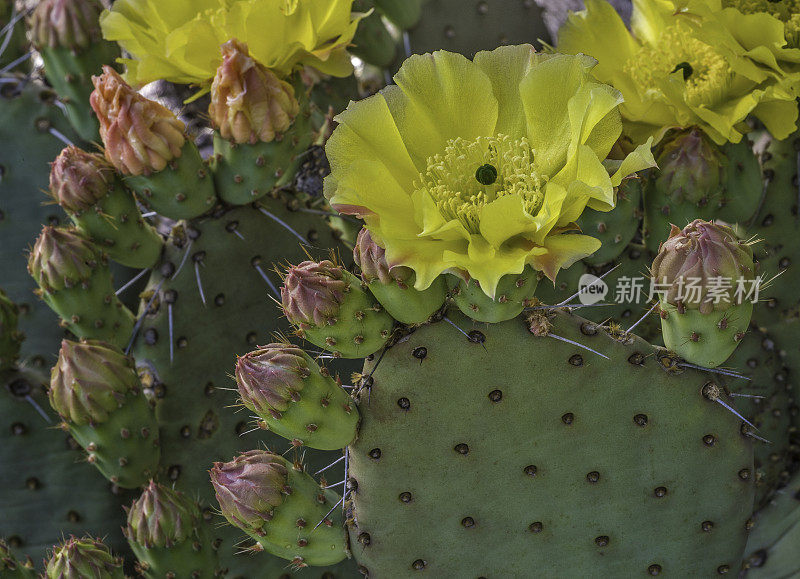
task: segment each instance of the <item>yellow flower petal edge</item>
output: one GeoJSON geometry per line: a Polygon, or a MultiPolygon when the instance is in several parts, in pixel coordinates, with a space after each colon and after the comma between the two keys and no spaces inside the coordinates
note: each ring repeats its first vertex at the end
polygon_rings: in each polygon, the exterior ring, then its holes
{"type": "Polygon", "coordinates": [[[373,238],[385,249],[389,266],[408,266],[416,272],[416,289],[426,289],[443,271],[466,272],[491,297],[503,275],[520,273],[528,263],[554,280],[559,270],[599,249],[599,240],[578,233],[574,222],[587,206],[605,212],[615,207],[615,188],[623,178],[655,164],[648,141],[624,159],[605,160],[622,131],[619,91],[597,81],[591,73],[597,62],[588,56],[536,53],[529,44],[478,53],[472,61],[458,54],[443,51],[409,57],[395,77],[396,84],[350,106],[335,119],[339,124],[325,146],[332,172],[324,181],[324,194],[337,211],[363,218],[373,238]]]}
{"type": "Polygon", "coordinates": [[[717,143],[739,142],[748,129],[744,122],[750,114],[763,122],[777,139],[783,139],[796,129],[797,107],[792,104],[800,92],[800,50],[787,42],[794,34],[789,28],[792,21],[790,14],[781,20],[783,5],[797,0],[781,0],[777,3],[758,0],[635,0],[631,31],[626,28],[619,16],[609,3],[601,0],[585,0],[586,10],[571,15],[559,33],[558,50],[565,53],[592,55],[600,61],[594,72],[597,78],[614,86],[624,95],[625,103],[619,108],[625,122],[624,132],[636,144],[652,137],[658,142],[669,129],[699,126],[717,143]],[[763,3],[776,5],[769,11],[758,11],[763,3]]]}
{"type": "Polygon", "coordinates": [[[101,15],[100,22],[105,38],[119,43],[133,58],[119,60],[127,66],[126,79],[132,85],[141,85],[156,80],[166,80],[179,83],[208,86],[221,62],[220,46],[234,37],[249,46],[252,57],[280,77],[285,77],[298,67],[311,66],[323,73],[335,76],[347,76],[353,72],[346,50],[363,15],[351,14],[352,0],[169,0],[118,0],[101,15]]]}

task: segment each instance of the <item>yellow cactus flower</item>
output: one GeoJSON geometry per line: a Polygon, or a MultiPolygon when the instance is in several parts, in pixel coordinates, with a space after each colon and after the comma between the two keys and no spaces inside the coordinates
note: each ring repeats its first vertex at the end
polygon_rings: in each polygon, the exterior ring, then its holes
{"type": "Polygon", "coordinates": [[[586,0],[586,10],[572,14],[560,31],[558,48],[561,52],[590,54],[600,61],[594,72],[599,80],[610,83],[623,93],[626,102],[621,106],[626,134],[637,144],[652,136],[659,140],[669,129],[699,126],[717,143],[739,142],[748,128],[743,122],[751,114],[760,120],[777,139],[784,139],[794,130],[798,112],[795,101],[800,87],[800,50],[786,46],[786,25],[770,13],[744,13],[738,9],[754,4],[755,0],[635,0],[630,32],[616,12],[606,1],[586,0]]]}
{"type": "Polygon", "coordinates": [[[254,59],[280,77],[288,76],[296,67],[311,66],[326,74],[340,76],[351,75],[352,69],[346,49],[355,33],[361,15],[351,15],[352,0],[170,0],[117,0],[111,9],[104,12],[100,20],[104,38],[117,42],[132,55],[133,59],[120,59],[127,67],[126,80],[133,85],[140,85],[159,79],[208,87],[222,61],[220,46],[233,38],[247,44],[254,59]]]}
{"type": "Polygon", "coordinates": [[[472,62],[461,55],[443,51],[408,58],[395,77],[395,84],[349,107],[334,119],[339,123],[325,147],[333,171],[324,181],[324,194],[337,211],[362,217],[374,240],[385,248],[388,266],[406,266],[416,271],[416,289],[426,289],[442,271],[464,272],[478,281],[487,295],[493,296],[500,277],[521,272],[527,263],[554,279],[559,270],[598,250],[600,241],[577,232],[576,220],[587,206],[605,212],[615,207],[615,187],[629,174],[654,164],[649,142],[624,159],[603,163],[623,129],[618,107],[623,98],[617,90],[596,81],[590,73],[596,62],[592,57],[536,53],[528,44],[478,53],[472,62]]]}

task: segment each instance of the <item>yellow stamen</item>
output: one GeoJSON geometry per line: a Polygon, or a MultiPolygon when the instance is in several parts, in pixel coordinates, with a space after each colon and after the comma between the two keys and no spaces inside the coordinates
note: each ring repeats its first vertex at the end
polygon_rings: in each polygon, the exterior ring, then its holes
{"type": "Polygon", "coordinates": [[[724,100],[728,91],[732,74],[727,62],[713,47],[693,37],[686,24],[679,22],[663,31],[657,46],[645,45],[625,64],[624,69],[640,87],[640,94],[645,94],[661,79],[679,69],[684,73],[686,98],[687,103],[693,106],[707,105],[712,106],[724,100]],[[690,69],[692,74],[685,74],[690,69]]]}
{"type": "MultiPolygon", "coordinates": [[[[535,153],[525,137],[516,140],[506,135],[499,134],[493,137],[480,137],[472,141],[457,138],[449,141],[443,154],[438,154],[428,158],[426,171],[420,174],[416,187],[426,189],[446,220],[458,219],[470,233],[480,233],[480,215],[482,206],[504,196],[516,195],[522,198],[525,209],[530,215],[536,215],[543,203],[543,189],[548,177],[536,171],[535,153]],[[476,178],[476,171],[485,165],[489,165],[497,171],[497,179],[486,186],[476,178]]],[[[487,183],[491,179],[481,179],[487,183]]]]}

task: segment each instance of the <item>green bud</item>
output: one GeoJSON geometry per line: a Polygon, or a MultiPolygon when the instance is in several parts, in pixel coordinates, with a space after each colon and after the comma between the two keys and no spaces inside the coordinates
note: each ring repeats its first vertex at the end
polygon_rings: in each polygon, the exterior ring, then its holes
{"type": "Polygon", "coordinates": [[[52,408],[68,423],[74,425],[97,424],[105,422],[113,412],[123,404],[127,393],[139,391],[140,383],[133,360],[118,348],[105,342],[86,340],[80,343],[63,340],[56,365],[52,370],[49,397],[52,408]]]}
{"type": "Polygon", "coordinates": [[[55,548],[46,564],[45,579],[85,579],[89,578],[106,579],[124,579],[123,562],[121,558],[113,556],[108,547],[99,540],[86,537],[79,539],[73,536],[55,548]]]}
{"type": "Polygon", "coordinates": [[[97,268],[105,262],[105,258],[95,245],[74,228],[45,226],[28,258],[28,270],[43,291],[50,292],[72,287],[87,282],[97,268]]]}
{"type": "Polygon", "coordinates": [[[127,539],[149,549],[155,547],[171,547],[188,539],[192,539],[195,533],[195,528],[201,516],[197,504],[184,495],[154,481],[150,481],[148,486],[128,510],[126,527],[124,533],[127,539]]]}

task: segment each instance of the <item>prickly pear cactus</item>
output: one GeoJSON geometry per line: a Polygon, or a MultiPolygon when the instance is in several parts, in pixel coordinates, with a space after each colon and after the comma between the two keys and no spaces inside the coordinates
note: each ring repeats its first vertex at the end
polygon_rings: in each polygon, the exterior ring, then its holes
{"type": "MultiPolygon", "coordinates": [[[[183,492],[199,498],[207,518],[205,527],[218,542],[222,564],[235,576],[265,571],[264,559],[233,558],[242,534],[217,525],[211,509],[211,490],[207,473],[212,461],[222,460],[257,443],[284,450],[286,441],[259,431],[246,409],[235,413],[230,407],[236,405],[236,397],[231,391],[230,368],[237,355],[242,355],[259,344],[271,343],[275,334],[290,329],[278,321],[275,293],[281,282],[273,264],[305,256],[305,252],[338,245],[333,233],[318,216],[297,205],[291,196],[263,199],[258,207],[249,206],[225,210],[174,229],[162,257],[143,295],[141,327],[131,350],[147,387],[156,395],[156,414],[161,428],[162,468],[164,479],[183,492]]],[[[304,453],[310,470],[316,471],[330,461],[326,453],[311,451],[304,453]]],[[[286,563],[274,558],[271,569],[278,575],[286,563]]]]}
{"type": "MultiPolygon", "coordinates": [[[[137,574],[147,577],[354,577],[479,576],[700,576],[734,573],[781,577],[796,574],[794,487],[798,463],[794,271],[798,156],[794,140],[798,83],[796,7],[791,3],[636,1],[631,28],[618,15],[625,1],[259,0],[210,8],[119,0],[107,11],[98,0],[42,0],[28,20],[36,58],[17,42],[21,26],[5,28],[0,45],[0,137],[0,205],[0,263],[14,263],[0,299],[0,421],[6,420],[0,516],[0,574],[28,578],[50,545],[45,577],[137,574]],[[760,297],[730,306],[687,300],[652,288],[698,272],[702,288],[732,271],[764,285],[760,297]],[[171,110],[147,97],[152,80],[187,85],[171,110]],[[23,277],[25,250],[40,296],[62,318],[60,330],[23,277]],[[59,101],[32,77],[6,75],[40,64],[59,101]],[[554,22],[585,6],[557,35],[554,22]],[[39,205],[49,194],[64,210],[39,205]],[[517,43],[542,41],[544,53],[517,43]],[[175,115],[184,105],[194,122],[175,115]]],[[[0,26],[23,12],[0,1],[0,26]]]]}
{"type": "Polygon", "coordinates": [[[521,319],[479,328],[459,315],[447,315],[467,336],[443,320],[400,339],[381,358],[365,364],[364,374],[371,377],[369,388],[362,388],[358,398],[363,417],[356,443],[350,449],[348,512],[355,522],[349,527],[350,547],[370,576],[412,577],[419,569],[436,574],[523,576],[535,568],[548,575],[591,576],[599,567],[617,576],[662,572],[683,575],[714,575],[721,568],[735,569],[746,538],[745,523],[750,516],[753,485],[751,441],[740,432],[740,421],[715,403],[707,391],[717,387],[708,375],[690,370],[672,374],[655,349],[632,335],[620,341],[589,321],[560,313],[549,319],[550,335],[532,336],[521,319]],[[412,526],[435,531],[407,534],[402,542],[395,529],[412,526]],[[557,386],[538,377],[558,373],[557,386]],[[579,342],[594,350],[588,351],[552,336],[579,342]],[[654,520],[661,536],[653,536],[654,520]],[[678,459],[676,448],[686,449],[678,459]]]}

